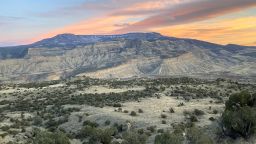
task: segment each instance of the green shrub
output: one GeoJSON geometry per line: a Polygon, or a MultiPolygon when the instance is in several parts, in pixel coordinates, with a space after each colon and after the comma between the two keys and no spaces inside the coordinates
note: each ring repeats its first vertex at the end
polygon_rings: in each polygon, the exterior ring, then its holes
{"type": "Polygon", "coordinates": [[[129,114],[132,116],[136,116],[138,114],[134,111],[133,111],[129,114]]]}
{"type": "Polygon", "coordinates": [[[166,124],[167,123],[166,120],[162,120],[162,124],[166,124]]]}
{"type": "Polygon", "coordinates": [[[0,129],[2,129],[4,131],[8,131],[10,128],[10,126],[5,125],[7,126],[2,126],[0,129]]]}
{"type": "Polygon", "coordinates": [[[144,134],[137,134],[139,133],[132,131],[128,131],[130,132],[126,132],[121,136],[123,136],[123,140],[125,140],[121,143],[124,144],[145,144],[147,139],[147,136],[144,134]]]}
{"type": "Polygon", "coordinates": [[[95,143],[99,143],[99,142],[103,144],[110,144],[110,143],[112,140],[112,136],[113,136],[117,133],[117,129],[115,128],[108,128],[104,129],[88,126],[84,126],[86,127],[83,127],[80,131],[78,135],[78,138],[82,139],[89,138],[89,143],[91,144],[95,143]]]}
{"type": "Polygon", "coordinates": [[[34,125],[39,126],[41,125],[43,121],[41,117],[37,116],[35,118],[34,116],[33,123],[34,125]]]}
{"type": "Polygon", "coordinates": [[[20,131],[14,130],[9,129],[8,132],[9,134],[13,135],[17,135],[19,132],[20,131]]]}
{"type": "Polygon", "coordinates": [[[159,129],[158,128],[157,133],[164,133],[164,129],[159,129]]]}
{"type": "Polygon", "coordinates": [[[161,114],[161,118],[165,118],[163,119],[167,118],[167,115],[166,114],[161,114]]]}
{"type": "Polygon", "coordinates": [[[137,130],[138,134],[144,134],[144,129],[139,129],[137,130]]]}
{"type": "Polygon", "coordinates": [[[178,108],[179,107],[186,105],[182,102],[178,104],[178,108]]]}
{"type": "Polygon", "coordinates": [[[124,110],[124,113],[129,113],[129,111],[128,110],[124,110]]]}
{"type": "Polygon", "coordinates": [[[151,126],[147,127],[147,129],[148,130],[152,133],[154,133],[156,129],[156,126],[151,126]]]}
{"type": "Polygon", "coordinates": [[[87,120],[83,122],[83,126],[89,126],[94,127],[98,127],[100,125],[98,123],[89,121],[90,120],[87,120]]]}
{"type": "Polygon", "coordinates": [[[246,92],[242,92],[235,94],[231,95],[229,99],[226,103],[226,107],[225,110],[222,115],[222,121],[224,134],[228,135],[234,138],[241,136],[246,138],[255,133],[256,127],[256,94],[251,95],[250,93],[246,92]]]}
{"type": "Polygon", "coordinates": [[[59,131],[54,133],[45,131],[38,131],[37,133],[36,131],[35,137],[33,141],[33,144],[70,144],[69,138],[63,133],[59,131]]]}
{"type": "Polygon", "coordinates": [[[124,125],[122,124],[114,123],[113,126],[115,128],[119,131],[117,132],[123,132],[124,130],[124,125]]]}
{"type": "Polygon", "coordinates": [[[205,114],[204,111],[197,109],[196,110],[195,108],[194,113],[196,116],[200,116],[205,114]]]}
{"type": "Polygon", "coordinates": [[[211,121],[215,121],[215,118],[211,117],[208,119],[211,121]]]}
{"type": "Polygon", "coordinates": [[[4,138],[9,134],[5,132],[6,133],[1,133],[0,136],[2,138],[4,138]]]}
{"type": "Polygon", "coordinates": [[[213,114],[218,114],[218,110],[213,110],[213,114]]]}
{"type": "Polygon", "coordinates": [[[189,119],[190,119],[191,122],[198,122],[198,118],[194,115],[191,115],[189,119]]]}
{"type": "Polygon", "coordinates": [[[94,134],[95,132],[96,134],[96,130],[95,127],[88,126],[84,126],[79,132],[77,136],[79,137],[77,138],[86,138],[94,134]]]}
{"type": "Polygon", "coordinates": [[[228,101],[227,101],[225,105],[226,105],[226,109],[229,110],[236,110],[242,107],[248,106],[251,107],[255,107],[256,105],[256,93],[252,95],[246,91],[242,91],[244,92],[237,93],[230,96],[228,101]]]}
{"type": "Polygon", "coordinates": [[[171,113],[175,113],[174,109],[172,108],[170,108],[169,111],[171,113]]]}
{"type": "Polygon", "coordinates": [[[203,131],[195,127],[194,126],[185,128],[185,125],[179,125],[175,127],[174,126],[174,131],[175,132],[171,133],[168,131],[158,135],[155,138],[155,144],[183,144],[186,137],[186,143],[193,144],[213,144],[213,142],[208,135],[204,134],[203,131]],[[183,134],[185,131],[186,128],[187,130],[186,135],[183,135],[183,134]]]}
{"type": "Polygon", "coordinates": [[[187,140],[188,140],[190,144],[213,144],[213,142],[211,138],[207,135],[200,129],[196,127],[192,127],[188,129],[187,132],[187,140]]]}
{"type": "Polygon", "coordinates": [[[172,133],[168,132],[165,132],[156,136],[155,139],[154,144],[183,144],[184,138],[182,134],[182,131],[176,130],[172,133]]]}
{"type": "Polygon", "coordinates": [[[106,144],[110,144],[113,138],[112,136],[114,136],[117,132],[118,131],[114,128],[107,128],[105,129],[96,129],[95,132],[90,135],[89,142],[90,144],[99,143],[106,144]]]}
{"type": "Polygon", "coordinates": [[[121,107],[123,106],[119,103],[115,103],[114,105],[113,103],[113,107],[121,107]]]}
{"type": "Polygon", "coordinates": [[[111,124],[111,121],[110,120],[106,120],[105,123],[106,127],[107,126],[111,124]]]}

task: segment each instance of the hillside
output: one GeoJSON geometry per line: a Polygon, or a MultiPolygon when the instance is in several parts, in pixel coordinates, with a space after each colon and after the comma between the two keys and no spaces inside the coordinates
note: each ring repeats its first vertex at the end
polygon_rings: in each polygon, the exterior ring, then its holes
{"type": "Polygon", "coordinates": [[[197,40],[176,38],[163,36],[157,33],[129,33],[121,35],[83,35],[63,34],[28,45],[4,48],[0,48],[0,77],[1,81],[27,81],[52,80],[71,77],[79,75],[102,78],[125,78],[140,77],[171,76],[199,76],[212,75],[215,77],[250,77],[252,78],[256,76],[256,48],[236,45],[220,45],[197,40]]]}

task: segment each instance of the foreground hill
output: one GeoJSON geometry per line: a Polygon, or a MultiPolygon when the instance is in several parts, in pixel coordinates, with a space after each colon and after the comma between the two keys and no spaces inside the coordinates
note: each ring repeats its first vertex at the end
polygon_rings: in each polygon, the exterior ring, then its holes
{"type": "Polygon", "coordinates": [[[256,84],[241,83],[223,79],[219,79],[211,81],[192,78],[172,78],[117,80],[104,80],[79,77],[69,79],[56,81],[13,84],[11,83],[0,85],[0,143],[3,144],[182,144],[186,143],[193,144],[256,144],[256,133],[254,130],[256,127],[256,84]]]}
{"type": "Polygon", "coordinates": [[[171,76],[198,76],[202,77],[210,75],[214,77],[248,77],[252,78],[256,76],[256,48],[236,45],[220,45],[197,40],[176,38],[163,36],[157,33],[130,33],[121,35],[83,35],[63,34],[28,45],[4,48],[0,48],[0,77],[1,81],[24,81],[47,80],[53,80],[75,76],[87,76],[101,78],[121,78],[171,76]]]}

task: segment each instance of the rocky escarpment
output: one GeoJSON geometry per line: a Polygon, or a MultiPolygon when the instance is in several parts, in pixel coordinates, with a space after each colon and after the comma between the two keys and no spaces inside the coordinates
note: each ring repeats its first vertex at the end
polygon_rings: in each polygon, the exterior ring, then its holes
{"type": "MultiPolygon", "coordinates": [[[[100,78],[124,78],[146,76],[161,76],[184,75],[188,76],[204,74],[222,74],[252,76],[256,75],[255,69],[256,57],[252,54],[256,52],[255,47],[246,47],[234,45],[230,45],[224,46],[196,40],[186,39],[181,39],[163,36],[156,33],[130,33],[132,34],[101,36],[80,36],[68,34],[60,35],[55,37],[40,41],[31,45],[23,46],[16,53],[23,54],[18,56],[12,53],[7,57],[2,56],[2,60],[0,60],[0,81],[19,81],[48,80],[64,78],[73,76],[82,75],[100,78]]],[[[5,49],[0,48],[0,52],[5,49]]],[[[9,55],[5,53],[1,55],[9,55]]]]}

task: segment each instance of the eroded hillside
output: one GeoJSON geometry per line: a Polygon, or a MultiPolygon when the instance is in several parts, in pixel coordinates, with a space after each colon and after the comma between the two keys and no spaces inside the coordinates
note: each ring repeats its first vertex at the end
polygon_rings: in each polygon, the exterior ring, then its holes
{"type": "MultiPolygon", "coordinates": [[[[255,48],[232,45],[223,46],[195,40],[172,38],[163,36],[156,33],[130,33],[132,34],[105,36],[89,36],[61,35],[32,44],[27,46],[27,52],[23,57],[17,56],[10,52],[11,58],[5,58],[0,61],[0,73],[2,81],[25,81],[48,80],[53,80],[81,75],[102,78],[126,78],[152,76],[167,76],[180,75],[184,76],[207,75],[215,74],[220,77],[231,76],[238,76],[255,77],[256,58],[253,54],[255,53],[255,48]]],[[[15,51],[17,51],[15,46],[15,51]]]]}

